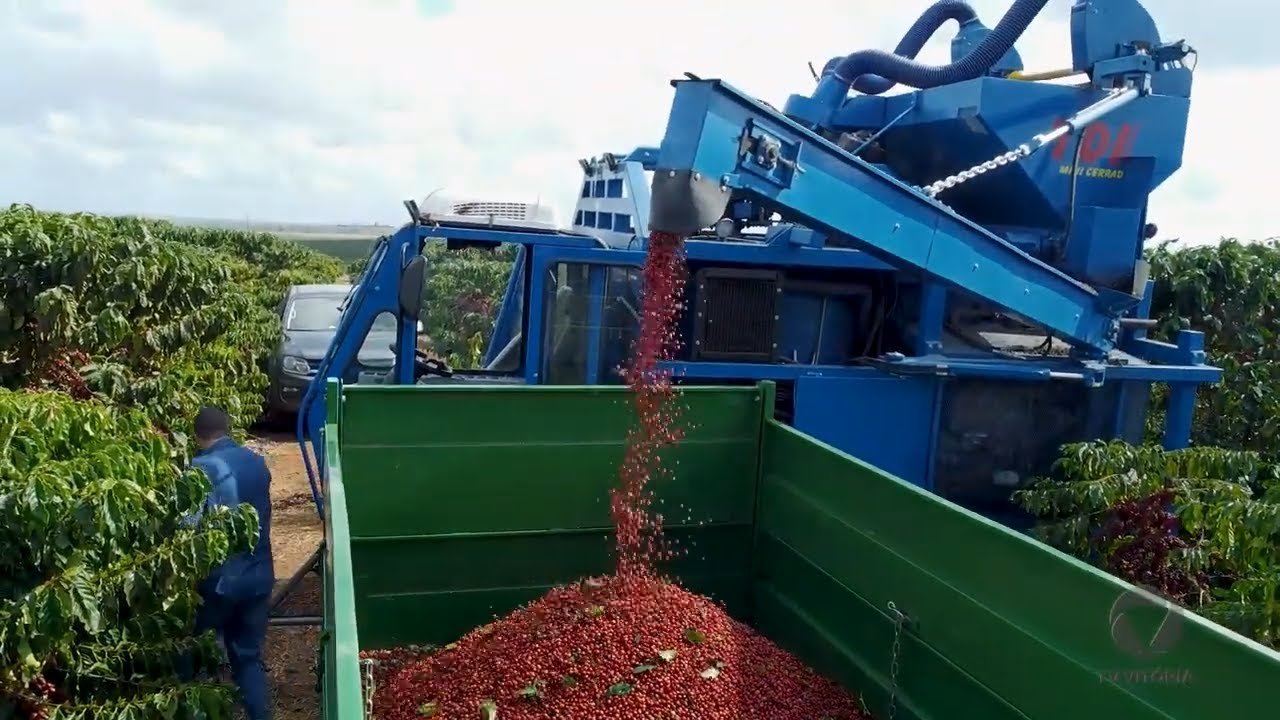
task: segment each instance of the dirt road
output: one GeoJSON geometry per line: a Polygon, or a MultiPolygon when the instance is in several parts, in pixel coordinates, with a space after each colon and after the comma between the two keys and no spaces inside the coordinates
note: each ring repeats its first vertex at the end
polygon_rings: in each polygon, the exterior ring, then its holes
{"type": "MultiPolygon", "coordinates": [[[[264,455],[272,472],[272,545],[277,586],[284,583],[311,555],[323,538],[323,528],[313,503],[306,472],[294,436],[289,433],[264,433],[254,437],[248,444],[264,455]]],[[[274,697],[274,717],[278,720],[313,720],[321,715],[314,671],[320,629],[312,627],[273,627],[269,632],[265,649],[266,660],[274,697]]],[[[312,574],[286,600],[281,609],[282,613],[302,615],[320,615],[322,608],[318,575],[312,574]]]]}

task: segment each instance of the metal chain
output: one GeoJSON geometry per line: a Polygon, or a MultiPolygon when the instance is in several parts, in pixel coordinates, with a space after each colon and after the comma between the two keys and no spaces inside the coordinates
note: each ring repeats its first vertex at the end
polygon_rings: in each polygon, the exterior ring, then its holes
{"type": "Polygon", "coordinates": [[[1022,144],[1018,148],[1001,154],[987,161],[923,187],[919,189],[930,197],[935,197],[943,191],[973,179],[992,170],[1018,161],[1032,153],[1032,147],[1028,144],[1022,144]]]}
{"type": "Polygon", "coordinates": [[[364,716],[365,720],[372,720],[374,717],[373,706],[373,701],[375,686],[375,682],[373,673],[374,659],[366,658],[360,661],[363,668],[362,687],[362,693],[364,708],[364,716]]]}
{"type": "Polygon", "coordinates": [[[901,641],[902,631],[907,619],[906,615],[901,612],[893,601],[889,601],[887,608],[894,617],[894,634],[891,652],[890,679],[890,693],[886,720],[894,720],[896,713],[896,705],[898,689],[898,676],[900,667],[901,641]]]}
{"type": "Polygon", "coordinates": [[[1039,134],[1012,150],[1002,153],[987,161],[928,185],[918,188],[932,199],[944,191],[980,176],[999,167],[1017,162],[1066,134],[1075,132],[1095,121],[1110,111],[1140,95],[1140,90],[1131,86],[1121,88],[1114,88],[1101,100],[1078,112],[1065,122],[1049,132],[1039,134]]]}

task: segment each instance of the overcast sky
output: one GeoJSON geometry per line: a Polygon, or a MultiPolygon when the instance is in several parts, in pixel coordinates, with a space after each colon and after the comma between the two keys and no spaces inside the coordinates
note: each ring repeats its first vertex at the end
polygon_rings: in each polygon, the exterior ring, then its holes
{"type": "MultiPolygon", "coordinates": [[[[25,201],[44,208],[306,222],[400,222],[401,200],[441,189],[522,199],[543,196],[568,211],[578,188],[577,158],[659,142],[669,108],[672,79],[685,71],[722,78],[780,107],[789,94],[813,88],[806,64],[865,47],[891,48],[928,0],[642,0],[461,0],[455,4],[433,0],[0,0],[0,202],[25,201]]],[[[1154,195],[1151,217],[1165,236],[1205,242],[1223,235],[1257,239],[1280,233],[1271,174],[1280,166],[1274,96],[1280,89],[1280,48],[1268,36],[1279,13],[1261,0],[1147,0],[1165,38],[1186,37],[1200,52],[1184,167],[1154,195]]],[[[1070,64],[1067,0],[1055,0],[1017,45],[1029,70],[1070,64]]],[[[1011,0],[974,0],[983,20],[993,26],[1011,0]]],[[[945,63],[952,25],[941,32],[921,59],[945,63]]]]}

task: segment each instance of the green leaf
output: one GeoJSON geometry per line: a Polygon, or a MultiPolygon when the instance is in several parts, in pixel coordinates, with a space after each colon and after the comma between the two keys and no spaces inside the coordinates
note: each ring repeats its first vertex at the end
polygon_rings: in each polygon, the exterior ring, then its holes
{"type": "Polygon", "coordinates": [[[703,643],[706,639],[706,635],[701,631],[693,628],[689,628],[684,631],[684,637],[687,642],[696,645],[703,643]]]}
{"type": "Polygon", "coordinates": [[[632,691],[633,687],[630,683],[620,682],[612,685],[607,689],[607,694],[611,696],[619,696],[628,694],[632,691]]]}

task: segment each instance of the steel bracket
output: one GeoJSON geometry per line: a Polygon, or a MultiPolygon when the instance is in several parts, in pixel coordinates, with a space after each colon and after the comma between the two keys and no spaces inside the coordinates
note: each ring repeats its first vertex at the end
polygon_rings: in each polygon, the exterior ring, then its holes
{"type": "Polygon", "coordinates": [[[801,147],[801,142],[787,142],[780,137],[759,128],[753,120],[748,120],[744,125],[739,140],[739,167],[781,188],[790,188],[795,175],[804,172],[804,168],[799,165],[798,158],[801,147]]]}

